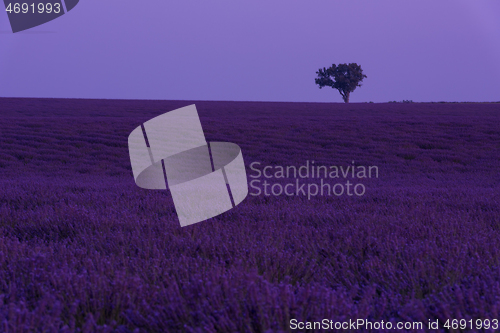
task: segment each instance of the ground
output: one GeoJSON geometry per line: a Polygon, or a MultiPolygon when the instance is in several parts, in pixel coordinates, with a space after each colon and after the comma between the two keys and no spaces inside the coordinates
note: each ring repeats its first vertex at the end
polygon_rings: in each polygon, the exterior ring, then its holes
{"type": "Polygon", "coordinates": [[[500,104],[370,103],[351,104],[178,101],[135,101],[1,98],[0,111],[0,330],[7,332],[55,331],[148,332],[292,332],[290,321],[353,320],[360,318],[374,321],[438,323],[444,333],[447,319],[497,319],[500,312],[500,162],[500,104]],[[208,141],[229,141],[240,145],[248,174],[253,161],[266,165],[300,166],[309,161],[328,166],[377,165],[380,177],[360,180],[367,187],[364,196],[248,196],[240,205],[225,214],[181,229],[169,191],[140,190],[133,181],[127,145],[128,134],[142,122],[163,113],[195,102],[208,141]]]}

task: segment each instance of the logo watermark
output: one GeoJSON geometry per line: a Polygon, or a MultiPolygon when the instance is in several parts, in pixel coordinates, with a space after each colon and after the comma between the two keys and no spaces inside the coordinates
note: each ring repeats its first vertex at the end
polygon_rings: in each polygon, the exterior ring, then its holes
{"type": "Polygon", "coordinates": [[[366,192],[366,187],[362,182],[363,179],[379,178],[379,172],[378,166],[373,166],[355,165],[354,160],[350,165],[344,166],[328,165],[318,165],[313,161],[307,160],[304,165],[298,166],[290,165],[286,166],[276,165],[264,165],[260,162],[254,162],[249,165],[252,172],[248,177],[253,178],[250,182],[251,191],[249,195],[256,196],[264,195],[267,196],[307,196],[309,201],[311,197],[322,196],[363,196],[366,192]],[[342,182],[337,181],[344,178],[342,182]]]}
{"type": "Polygon", "coordinates": [[[226,142],[206,142],[199,117],[195,105],[191,105],[164,114],[149,120],[132,131],[128,139],[129,151],[134,178],[137,185],[142,188],[149,189],[170,189],[181,227],[199,222],[224,213],[242,202],[248,194],[247,176],[241,151],[238,145],[226,142]]]}
{"type": "Polygon", "coordinates": [[[19,32],[25,30],[44,24],[61,16],[73,9],[78,4],[79,0],[3,0],[13,33],[19,32]]]}

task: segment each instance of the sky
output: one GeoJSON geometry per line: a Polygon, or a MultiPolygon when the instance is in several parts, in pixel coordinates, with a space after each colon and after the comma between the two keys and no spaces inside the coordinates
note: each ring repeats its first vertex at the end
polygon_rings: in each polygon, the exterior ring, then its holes
{"type": "Polygon", "coordinates": [[[351,95],[351,102],[379,102],[410,100],[417,102],[442,101],[500,101],[500,0],[212,0],[82,0],[72,11],[55,20],[29,30],[13,34],[5,11],[0,11],[0,97],[39,97],[129,99],[328,102],[342,102],[341,94],[330,88],[320,89],[314,82],[317,69],[335,64],[357,62],[368,77],[351,95]]]}

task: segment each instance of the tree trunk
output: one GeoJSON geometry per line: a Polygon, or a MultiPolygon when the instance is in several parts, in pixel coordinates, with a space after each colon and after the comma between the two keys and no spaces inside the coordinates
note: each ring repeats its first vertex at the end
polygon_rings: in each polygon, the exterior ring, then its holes
{"type": "Polygon", "coordinates": [[[345,95],[344,101],[345,103],[349,103],[350,92],[346,92],[345,95]]]}

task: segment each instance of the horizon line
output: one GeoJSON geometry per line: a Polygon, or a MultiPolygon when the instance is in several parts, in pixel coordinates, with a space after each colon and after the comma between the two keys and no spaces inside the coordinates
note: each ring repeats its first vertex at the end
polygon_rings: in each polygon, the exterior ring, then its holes
{"type": "Polygon", "coordinates": [[[410,100],[379,102],[368,101],[360,102],[351,102],[347,103],[343,102],[322,102],[300,101],[265,101],[243,100],[208,100],[186,99],[148,99],[126,98],[94,98],[72,97],[10,97],[0,96],[0,99],[60,99],[83,100],[94,100],[117,101],[155,101],[188,102],[231,102],[254,103],[303,103],[326,104],[399,104],[417,104],[415,103],[424,104],[439,103],[444,104],[448,103],[453,104],[461,103],[482,104],[480,103],[493,104],[500,103],[500,101],[432,101],[418,102],[410,100]]]}

